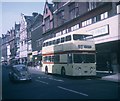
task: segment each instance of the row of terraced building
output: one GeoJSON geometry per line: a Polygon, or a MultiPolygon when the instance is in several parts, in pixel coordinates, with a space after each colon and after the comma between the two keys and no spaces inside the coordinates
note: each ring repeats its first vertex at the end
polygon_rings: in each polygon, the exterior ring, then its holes
{"type": "Polygon", "coordinates": [[[120,70],[120,55],[119,54],[120,44],[120,1],[118,2],[91,2],[91,0],[88,0],[88,2],[70,2],[70,0],[65,1],[61,2],[53,2],[53,4],[51,4],[46,1],[43,9],[43,15],[41,14],[36,13],[32,13],[32,16],[28,16],[23,14],[21,14],[21,19],[20,24],[15,24],[15,27],[13,28],[4,35],[2,37],[2,56],[3,60],[9,62],[13,60],[16,60],[21,63],[26,63],[29,65],[35,65],[36,63],[40,63],[42,58],[41,57],[42,44],[44,40],[64,34],[66,34],[72,31],[80,29],[82,33],[91,33],[94,37],[96,48],[96,60],[97,70],[107,70],[106,66],[107,60],[110,64],[110,68],[114,70],[114,72],[119,72],[120,70]]]}

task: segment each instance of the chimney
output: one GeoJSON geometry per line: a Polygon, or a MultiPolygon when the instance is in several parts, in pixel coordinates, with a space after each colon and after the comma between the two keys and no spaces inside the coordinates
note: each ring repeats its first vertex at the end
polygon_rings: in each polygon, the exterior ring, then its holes
{"type": "Polygon", "coordinates": [[[33,17],[35,17],[39,14],[35,12],[34,12],[32,13],[33,17]]]}

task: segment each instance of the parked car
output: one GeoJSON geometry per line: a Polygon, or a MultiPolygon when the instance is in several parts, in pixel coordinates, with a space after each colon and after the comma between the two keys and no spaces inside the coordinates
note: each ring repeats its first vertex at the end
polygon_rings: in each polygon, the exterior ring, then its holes
{"type": "Polygon", "coordinates": [[[31,81],[32,80],[31,75],[27,67],[28,66],[26,66],[22,64],[18,64],[20,65],[15,65],[11,67],[9,74],[9,79],[12,81],[31,81]]]}

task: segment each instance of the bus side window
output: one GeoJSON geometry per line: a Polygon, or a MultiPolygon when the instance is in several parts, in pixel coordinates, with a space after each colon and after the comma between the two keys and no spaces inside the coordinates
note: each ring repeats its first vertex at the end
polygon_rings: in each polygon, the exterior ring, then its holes
{"type": "Polygon", "coordinates": [[[51,56],[48,56],[48,62],[51,62],[51,56]]]}
{"type": "Polygon", "coordinates": [[[61,43],[63,43],[65,41],[64,38],[65,37],[61,38],[61,43]]]}
{"type": "Polygon", "coordinates": [[[53,45],[53,41],[51,41],[51,45],[53,45]]]}
{"type": "Polygon", "coordinates": [[[59,63],[60,61],[60,55],[55,55],[54,57],[54,61],[55,63],[59,63]]]}
{"type": "Polygon", "coordinates": [[[72,54],[68,54],[68,60],[67,58],[68,62],[68,63],[72,63],[72,54]]]}
{"type": "Polygon", "coordinates": [[[51,62],[54,62],[54,58],[56,57],[52,56],[51,57],[51,62]]]}
{"type": "Polygon", "coordinates": [[[70,41],[71,39],[71,35],[67,36],[66,37],[66,41],[70,41]]]}
{"type": "Polygon", "coordinates": [[[56,43],[56,40],[53,40],[53,45],[57,44],[56,43]]]}
{"type": "Polygon", "coordinates": [[[45,47],[45,43],[43,43],[43,47],[45,47]]]}
{"type": "Polygon", "coordinates": [[[47,60],[47,56],[45,56],[44,58],[43,56],[43,61],[46,62],[47,60]]]}
{"type": "Polygon", "coordinates": [[[46,42],[46,46],[48,46],[48,42],[46,42]]]}
{"type": "Polygon", "coordinates": [[[49,41],[49,45],[52,45],[52,41],[49,41]]]}
{"type": "Polygon", "coordinates": [[[60,43],[60,39],[57,39],[57,42],[55,43],[59,44],[60,43]]]}

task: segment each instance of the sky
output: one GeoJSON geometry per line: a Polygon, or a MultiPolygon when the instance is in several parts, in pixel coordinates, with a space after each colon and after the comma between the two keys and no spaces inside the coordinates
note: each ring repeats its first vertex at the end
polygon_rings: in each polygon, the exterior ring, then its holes
{"type": "Polygon", "coordinates": [[[0,1],[0,36],[1,38],[2,28],[2,3],[0,1]]]}
{"type": "MultiPolygon", "coordinates": [[[[25,15],[32,16],[33,11],[34,12],[37,12],[41,14],[43,14],[44,7],[45,3],[46,0],[6,0],[7,1],[3,0],[2,1],[1,3],[0,1],[0,38],[2,34],[6,34],[8,30],[12,29],[12,26],[14,29],[15,22],[18,23],[20,22],[21,14],[22,12],[25,15]]],[[[47,0],[50,3],[52,3],[51,0],[47,0]]]]}
{"type": "MultiPolygon", "coordinates": [[[[12,29],[13,26],[14,28],[15,22],[18,23],[20,22],[21,13],[22,13],[29,16],[32,15],[33,12],[37,12],[43,14],[44,7],[45,3],[46,0],[4,0],[0,0],[0,38],[2,34],[6,34],[8,30],[12,29]]],[[[52,0],[47,0],[49,3],[52,3],[52,0]]],[[[58,2],[62,1],[62,0],[55,0],[53,0],[58,2]]],[[[82,1],[84,0],[80,0],[78,1],[82,1]]],[[[118,1],[120,0],[116,0],[114,1],[118,1]]],[[[63,2],[64,1],[65,1],[67,0],[63,0],[63,2]]],[[[107,1],[109,0],[105,0],[107,1]]],[[[85,0],[84,1],[85,3],[85,0]]]]}

